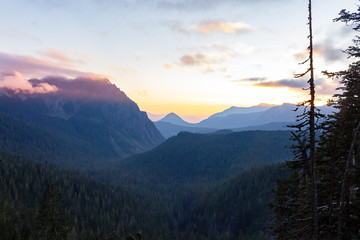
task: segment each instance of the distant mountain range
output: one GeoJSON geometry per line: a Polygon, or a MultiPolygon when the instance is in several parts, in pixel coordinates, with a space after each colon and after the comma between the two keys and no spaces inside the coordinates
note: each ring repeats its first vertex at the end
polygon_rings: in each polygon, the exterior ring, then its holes
{"type": "MultiPolygon", "coordinates": [[[[287,125],[294,123],[296,120],[296,116],[301,114],[305,109],[301,106],[297,111],[293,111],[298,107],[295,105],[286,103],[279,106],[261,104],[260,105],[247,108],[239,107],[232,107],[220,113],[217,113],[198,123],[194,124],[189,123],[181,119],[180,117],[173,113],[154,123],[164,137],[168,138],[168,137],[173,136],[182,131],[186,131],[196,133],[207,133],[221,129],[230,129],[234,131],[259,130],[285,130],[287,125]]],[[[329,114],[336,110],[327,106],[322,106],[318,109],[324,114],[329,114]]]]}
{"type": "MultiPolygon", "coordinates": [[[[31,93],[2,88],[0,92],[0,120],[7,124],[7,128],[0,128],[0,135],[4,140],[14,138],[10,135],[15,131],[23,136],[23,140],[18,140],[24,144],[16,150],[6,148],[9,144],[2,145],[1,150],[15,153],[26,152],[25,156],[35,159],[45,159],[63,165],[58,156],[62,156],[60,147],[58,151],[49,151],[49,146],[36,143],[48,138],[54,149],[58,146],[63,146],[68,149],[67,153],[74,152],[76,157],[80,155],[89,162],[103,161],[107,159],[117,159],[122,158],[151,149],[163,142],[164,138],[148,118],[145,112],[141,112],[136,104],[114,85],[105,79],[99,80],[88,78],[79,78],[71,80],[57,77],[49,77],[40,80],[36,78],[28,81],[34,86],[47,84],[58,90],[46,93],[31,93]],[[38,156],[31,156],[31,148],[38,149],[38,156]],[[21,134],[21,127],[26,125],[27,135],[21,134]],[[32,141],[25,140],[35,137],[39,135],[39,139],[32,141]],[[53,154],[48,156],[39,156],[49,152],[53,154]]],[[[67,158],[65,165],[80,168],[80,163],[67,158]]]]}
{"type": "Polygon", "coordinates": [[[272,105],[263,103],[256,106],[246,107],[239,107],[233,106],[221,112],[213,114],[208,118],[224,117],[235,114],[244,114],[258,112],[265,111],[277,105],[272,105]]]}

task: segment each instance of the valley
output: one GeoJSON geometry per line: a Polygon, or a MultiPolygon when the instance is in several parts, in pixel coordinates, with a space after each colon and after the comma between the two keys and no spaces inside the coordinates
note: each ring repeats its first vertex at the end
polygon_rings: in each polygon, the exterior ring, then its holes
{"type": "MultiPolygon", "coordinates": [[[[244,131],[236,132],[229,130],[208,129],[201,134],[182,131],[165,140],[150,121],[127,96],[108,82],[93,82],[89,79],[65,80],[61,78],[32,81],[36,84],[43,82],[51,83],[62,89],[55,94],[35,95],[19,94],[3,89],[0,98],[0,128],[1,184],[8,186],[2,190],[0,233],[3,239],[20,238],[25,230],[29,236],[36,236],[42,195],[49,184],[55,187],[64,202],[64,211],[67,218],[67,234],[70,239],[121,239],[125,236],[140,231],[146,239],[205,239],[216,237],[222,239],[230,235],[236,238],[251,239],[267,235],[267,226],[261,223],[270,221],[270,213],[266,204],[271,200],[271,189],[276,177],[285,174],[282,163],[291,158],[289,131],[244,131]],[[81,95],[72,95],[78,85],[84,90],[81,95]],[[230,209],[223,211],[229,202],[239,202],[230,209]],[[105,99],[96,93],[110,90],[105,99]],[[227,197],[221,200],[226,192],[227,197]]],[[[179,124],[189,125],[173,116],[179,124]]]]}

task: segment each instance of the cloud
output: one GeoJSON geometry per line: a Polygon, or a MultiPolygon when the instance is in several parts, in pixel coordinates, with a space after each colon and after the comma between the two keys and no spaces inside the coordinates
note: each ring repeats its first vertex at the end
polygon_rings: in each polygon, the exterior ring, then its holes
{"type": "MultiPolygon", "coordinates": [[[[339,48],[334,47],[330,40],[325,42],[317,44],[314,45],[314,56],[323,58],[325,61],[329,63],[338,61],[343,60],[345,55],[341,49],[339,48]]],[[[300,52],[293,55],[295,59],[302,62],[306,60],[309,56],[309,53],[306,51],[302,52],[300,52]]]]}
{"type": "Polygon", "coordinates": [[[185,34],[189,34],[190,32],[184,27],[182,22],[179,20],[172,20],[170,21],[164,22],[164,25],[170,28],[172,31],[185,34]]]}
{"type": "Polygon", "coordinates": [[[192,66],[209,64],[213,64],[225,62],[225,61],[234,57],[234,53],[209,53],[207,54],[199,53],[194,55],[190,54],[183,55],[180,59],[180,64],[184,66],[192,66]]]}
{"type": "Polygon", "coordinates": [[[285,79],[281,80],[275,81],[268,81],[256,83],[253,84],[253,86],[266,87],[284,87],[298,89],[306,88],[308,84],[307,84],[306,80],[300,79],[293,79],[291,80],[285,79]]]}
{"type": "Polygon", "coordinates": [[[335,92],[337,87],[339,86],[337,81],[336,81],[332,79],[318,78],[319,79],[315,79],[316,89],[316,94],[323,95],[333,95],[335,92]]]}
{"type": "Polygon", "coordinates": [[[68,66],[70,65],[75,61],[69,57],[65,54],[60,52],[55,49],[51,48],[50,48],[46,50],[39,53],[46,58],[43,60],[55,61],[63,64],[68,66]]]}
{"type": "MultiPolygon", "coordinates": [[[[283,80],[271,81],[257,82],[251,85],[253,86],[275,88],[289,88],[295,90],[299,90],[308,88],[309,86],[306,79],[281,79],[283,80]]],[[[330,79],[318,78],[316,78],[315,81],[316,86],[315,89],[317,95],[333,95],[338,85],[338,83],[330,79]]]]}
{"type": "Polygon", "coordinates": [[[339,48],[335,48],[331,43],[325,43],[321,44],[316,44],[314,47],[314,55],[317,56],[323,57],[327,62],[333,62],[338,61],[343,59],[345,55],[339,48]]]}
{"type": "Polygon", "coordinates": [[[233,49],[230,47],[222,43],[215,43],[205,46],[205,48],[212,49],[218,51],[222,51],[233,52],[233,49]]]}
{"type": "Polygon", "coordinates": [[[209,21],[204,21],[197,25],[192,26],[191,29],[202,34],[211,34],[216,32],[220,32],[230,34],[246,33],[252,31],[256,29],[251,26],[242,22],[226,22],[222,21],[208,20],[209,21]]]}
{"type": "Polygon", "coordinates": [[[166,64],[165,63],[164,68],[168,70],[173,68],[173,65],[171,64],[166,64]]]}
{"type": "MultiPolygon", "coordinates": [[[[13,55],[1,52],[0,53],[0,72],[18,72],[24,75],[31,77],[36,77],[48,75],[60,75],[77,76],[91,74],[81,71],[75,70],[68,66],[63,67],[59,62],[50,61],[50,60],[36,58],[31,56],[19,55],[13,55]]],[[[62,58],[61,55],[58,55],[58,60],[62,58]]],[[[56,55],[54,52],[52,57],[53,59],[56,55]]]]}
{"type": "Polygon", "coordinates": [[[38,93],[44,93],[55,92],[59,89],[57,87],[48,83],[44,82],[35,83],[33,84],[26,79],[21,73],[17,72],[5,72],[0,74],[0,88],[3,88],[12,90],[17,93],[20,92],[29,94],[38,93]]]}
{"type": "MultiPolygon", "coordinates": [[[[235,57],[237,55],[233,52],[231,51],[219,51],[219,49],[205,53],[200,52],[200,53],[195,54],[186,54],[180,57],[176,65],[187,68],[195,68],[201,71],[206,72],[213,72],[218,71],[225,72],[227,71],[227,67],[221,64],[223,63],[230,59],[235,57]]],[[[210,50],[212,49],[206,48],[202,49],[203,50],[210,50]]]]}
{"type": "Polygon", "coordinates": [[[207,62],[206,57],[206,56],[200,53],[201,54],[191,55],[185,55],[180,58],[180,61],[181,65],[187,66],[191,66],[205,64],[207,62]]]}
{"type": "Polygon", "coordinates": [[[301,61],[302,62],[306,60],[309,56],[309,53],[305,51],[304,52],[300,52],[293,54],[293,56],[297,61],[301,61]]]}
{"type": "Polygon", "coordinates": [[[233,82],[262,82],[266,80],[268,78],[262,77],[253,77],[249,78],[244,78],[231,81],[233,82]]]}

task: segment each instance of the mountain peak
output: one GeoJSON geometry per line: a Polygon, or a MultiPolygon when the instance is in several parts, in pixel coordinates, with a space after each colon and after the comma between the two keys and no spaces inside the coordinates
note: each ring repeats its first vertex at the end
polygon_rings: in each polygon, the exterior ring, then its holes
{"type": "MultiPolygon", "coordinates": [[[[37,81],[37,82],[46,83],[57,87],[59,91],[52,93],[55,95],[60,95],[72,98],[86,99],[90,100],[119,101],[131,101],[124,93],[107,79],[99,78],[95,78],[81,77],[73,79],[68,79],[52,77],[50,78],[45,78],[37,81]]],[[[34,85],[37,80],[34,81],[34,85]]]]}
{"type": "MultiPolygon", "coordinates": [[[[68,99],[89,100],[112,101],[131,101],[124,93],[107,79],[106,78],[92,77],[79,77],[74,79],[70,79],[59,76],[50,76],[40,79],[22,79],[23,83],[18,87],[17,85],[11,86],[10,84],[1,86],[0,89],[0,95],[11,97],[28,98],[39,97],[54,98],[59,98],[59,97],[68,99]]],[[[15,79],[14,81],[19,81],[15,79]]]]}
{"type": "Polygon", "coordinates": [[[182,118],[173,112],[172,112],[168,114],[160,120],[158,121],[168,122],[177,121],[181,120],[179,121],[185,121],[182,118]]]}
{"type": "Polygon", "coordinates": [[[176,114],[172,112],[168,114],[163,118],[158,121],[161,122],[166,122],[171,123],[177,125],[183,126],[187,126],[191,125],[191,124],[185,121],[179,116],[176,114]]]}
{"type": "Polygon", "coordinates": [[[237,114],[245,114],[258,112],[265,111],[276,105],[274,105],[261,103],[262,104],[256,105],[258,106],[244,107],[240,107],[232,106],[229,108],[221,112],[214,114],[207,119],[209,119],[221,117],[226,117],[230,115],[237,114]]]}

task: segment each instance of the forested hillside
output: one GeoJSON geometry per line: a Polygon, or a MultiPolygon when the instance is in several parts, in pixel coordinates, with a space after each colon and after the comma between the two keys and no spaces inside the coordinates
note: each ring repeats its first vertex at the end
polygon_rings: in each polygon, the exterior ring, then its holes
{"type": "Polygon", "coordinates": [[[0,183],[2,187],[0,191],[0,239],[4,240],[23,239],[38,239],[39,232],[43,229],[54,227],[63,229],[68,239],[123,239],[129,234],[133,234],[141,230],[144,239],[210,239],[225,239],[229,236],[238,239],[254,239],[253,237],[267,234],[268,230],[265,225],[269,220],[270,216],[267,205],[271,198],[270,190],[274,183],[275,177],[284,174],[280,170],[283,165],[277,165],[253,169],[223,182],[213,185],[209,184],[200,191],[195,192],[188,190],[185,195],[189,198],[178,198],[170,202],[160,196],[155,197],[145,196],[119,186],[115,187],[78,174],[79,173],[63,170],[51,165],[36,163],[17,157],[5,154],[0,154],[0,183]],[[44,212],[55,218],[64,217],[64,221],[47,222],[47,216],[44,212]],[[47,198],[45,192],[49,191],[49,186],[59,195],[54,194],[47,198]],[[46,205],[55,204],[59,210],[55,212],[46,205]]]}
{"type": "MultiPolygon", "coordinates": [[[[35,163],[22,158],[1,154],[0,159],[0,207],[0,240],[21,239],[31,239],[25,236],[32,236],[31,240],[36,238],[39,219],[39,210],[42,206],[41,201],[48,184],[53,184],[59,192],[64,205],[63,209],[67,222],[63,223],[66,228],[68,239],[122,239],[128,234],[142,230],[147,239],[161,239],[167,237],[173,238],[177,236],[168,229],[175,226],[167,214],[168,209],[160,207],[158,203],[145,196],[136,194],[122,187],[115,187],[69,171],[59,169],[51,165],[35,163]],[[159,226],[154,229],[154,225],[159,226]]],[[[57,215],[53,211],[47,214],[57,215]]]]}
{"type": "Polygon", "coordinates": [[[108,155],[102,155],[99,149],[94,148],[85,142],[75,138],[63,138],[42,128],[36,126],[21,120],[15,117],[0,113],[0,151],[6,152],[25,157],[32,160],[42,162],[47,162],[70,168],[76,168],[81,169],[89,167],[96,159],[106,159],[108,155]]]}
{"type": "Polygon", "coordinates": [[[271,212],[267,204],[273,199],[271,190],[275,185],[275,181],[276,177],[283,177],[289,174],[284,168],[284,164],[274,164],[257,167],[215,185],[207,190],[207,192],[199,198],[190,213],[190,219],[186,219],[182,224],[188,234],[197,234],[200,236],[206,236],[202,239],[266,239],[270,238],[269,229],[268,227],[271,221],[271,212]]]}
{"type": "Polygon", "coordinates": [[[289,160],[291,152],[288,147],[292,144],[289,140],[290,132],[286,131],[250,131],[249,132],[225,133],[221,132],[213,134],[196,134],[183,132],[171,138],[156,148],[148,152],[130,157],[118,162],[104,166],[100,169],[94,170],[91,174],[103,180],[109,181],[115,184],[124,184],[148,191],[158,191],[175,194],[189,185],[193,188],[195,184],[199,189],[203,185],[207,185],[240,173],[245,170],[249,169],[256,166],[289,160]]]}

